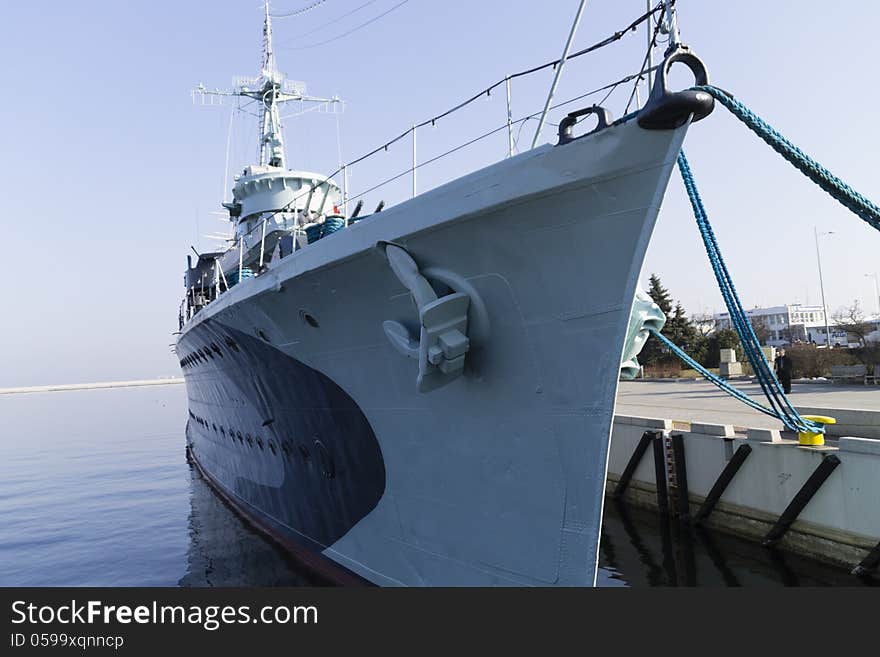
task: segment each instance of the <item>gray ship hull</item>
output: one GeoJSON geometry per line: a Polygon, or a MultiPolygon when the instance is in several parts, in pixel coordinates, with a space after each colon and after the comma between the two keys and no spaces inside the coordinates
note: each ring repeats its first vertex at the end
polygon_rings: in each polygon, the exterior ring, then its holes
{"type": "Polygon", "coordinates": [[[378,585],[594,585],[608,448],[623,343],[639,272],[665,189],[686,129],[647,131],[630,121],[558,146],[544,146],[503,161],[372,216],[274,263],[262,275],[235,286],[201,311],[184,327],[176,350],[183,361],[190,406],[188,448],[202,470],[237,508],[294,550],[319,556],[312,565],[333,565],[378,585]],[[419,317],[412,297],[389,266],[381,245],[388,241],[405,248],[429,280],[472,298],[468,317],[470,345],[463,376],[426,393],[417,390],[418,363],[395,350],[382,327],[388,321],[418,328],[419,317]]]}

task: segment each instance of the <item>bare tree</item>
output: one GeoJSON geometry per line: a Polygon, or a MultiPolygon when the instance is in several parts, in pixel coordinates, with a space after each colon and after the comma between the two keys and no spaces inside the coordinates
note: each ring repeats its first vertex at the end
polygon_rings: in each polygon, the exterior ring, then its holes
{"type": "Polygon", "coordinates": [[[758,340],[760,345],[766,345],[771,336],[771,332],[764,318],[758,317],[751,319],[752,328],[758,340]]]}
{"type": "Polygon", "coordinates": [[[848,338],[851,335],[856,337],[860,347],[865,347],[867,343],[866,338],[873,330],[872,324],[866,322],[858,300],[855,300],[851,306],[845,307],[838,310],[832,317],[834,327],[841,330],[846,331],[848,338]]]}
{"type": "Polygon", "coordinates": [[[706,338],[710,335],[715,332],[716,329],[714,317],[707,313],[700,313],[692,316],[691,320],[695,328],[702,337],[706,338]]]}

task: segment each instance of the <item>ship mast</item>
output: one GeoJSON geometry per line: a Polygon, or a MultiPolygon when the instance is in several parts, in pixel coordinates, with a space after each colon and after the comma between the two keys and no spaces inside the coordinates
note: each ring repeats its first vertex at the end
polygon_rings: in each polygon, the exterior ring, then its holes
{"type": "MultiPolygon", "coordinates": [[[[305,83],[289,80],[278,70],[273,47],[271,17],[269,0],[264,0],[263,48],[260,75],[254,78],[239,77],[233,80],[233,90],[208,90],[201,84],[193,91],[193,98],[199,97],[203,104],[222,104],[219,97],[228,96],[251,99],[260,103],[261,108],[260,117],[259,165],[286,168],[286,160],[280,112],[281,105],[293,101],[323,105],[326,111],[334,112],[343,105],[339,97],[326,98],[307,96],[305,83]]],[[[311,109],[323,109],[319,107],[311,109]]]]}
{"type": "Polygon", "coordinates": [[[264,49],[261,73],[262,87],[262,124],[260,140],[260,165],[269,165],[283,168],[285,164],[285,157],[281,124],[279,112],[279,97],[282,92],[283,76],[277,71],[272,44],[272,37],[271,18],[269,8],[269,0],[265,0],[264,5],[265,10],[264,37],[263,43],[264,49]]]}

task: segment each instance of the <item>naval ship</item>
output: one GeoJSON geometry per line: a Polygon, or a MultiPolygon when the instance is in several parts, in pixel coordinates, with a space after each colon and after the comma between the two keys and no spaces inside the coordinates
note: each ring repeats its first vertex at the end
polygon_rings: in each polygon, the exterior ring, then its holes
{"type": "Polygon", "coordinates": [[[230,94],[256,100],[261,108],[260,159],[235,178],[232,201],[223,204],[235,230],[228,249],[189,257],[176,349],[188,391],[187,449],[189,457],[222,498],[311,569],[341,583],[392,586],[591,585],[595,583],[607,458],[618,378],[633,362],[651,319],[650,305],[636,299],[637,280],[670,174],[690,123],[712,111],[712,97],[690,91],[668,92],[665,75],[672,61],[682,61],[705,78],[700,62],[684,46],[666,54],[645,107],[616,121],[600,106],[572,112],[559,125],[558,138],[371,214],[348,213],[340,179],[287,166],[279,110],[283,102],[309,100],[303,87],[279,74],[273,50],[271,16],[266,2],[261,75],[241,82],[230,94]],[[576,122],[590,113],[599,119],[595,130],[575,137],[576,122]]]}

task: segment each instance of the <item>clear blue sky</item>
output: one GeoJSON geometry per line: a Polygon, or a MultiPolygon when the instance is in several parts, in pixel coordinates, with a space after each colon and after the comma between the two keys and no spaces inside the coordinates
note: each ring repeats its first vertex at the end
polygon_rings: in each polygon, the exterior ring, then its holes
{"type": "MultiPolygon", "coordinates": [[[[4,193],[4,320],[0,326],[0,386],[152,377],[179,373],[171,351],[188,245],[210,249],[206,234],[225,227],[215,216],[223,186],[229,109],[192,106],[188,91],[201,81],[210,87],[228,87],[232,76],[258,74],[262,11],[258,1],[33,2],[4,2],[0,58],[4,63],[0,170],[4,193]]],[[[577,1],[533,2],[411,0],[368,27],[341,38],[341,34],[396,5],[399,0],[377,0],[343,20],[336,19],[366,0],[327,0],[312,12],[275,22],[280,67],[316,95],[339,94],[348,102],[340,123],[343,158],[348,160],[509,73],[558,57],[576,8],[577,1]]],[[[872,199],[880,199],[875,157],[880,150],[873,48],[880,19],[880,5],[861,1],[719,2],[678,1],[682,36],[708,64],[713,81],[732,91],[809,152],[872,199]]],[[[831,310],[857,299],[872,313],[877,308],[869,272],[880,271],[880,236],[814,187],[721,110],[693,128],[685,144],[723,248],[746,306],[819,301],[812,226],[837,232],[822,241],[828,303],[831,310]]],[[[647,259],[645,273],[656,272],[689,313],[722,309],[679,179],[673,178],[647,259]]],[[[636,70],[643,54],[645,31],[568,66],[556,99],[565,100],[636,70]]],[[[338,164],[335,118],[315,114],[287,122],[290,166],[328,172],[338,164]]],[[[502,124],[506,108],[501,91],[418,137],[421,160],[502,124]]],[[[591,0],[574,44],[577,49],[604,37],[644,11],[644,0],[591,0]]],[[[506,152],[503,132],[418,173],[422,189],[498,159],[506,152]]],[[[354,193],[408,166],[409,142],[351,172],[354,193]]],[[[552,75],[547,73],[513,84],[515,116],[540,110],[552,75]]],[[[234,119],[231,155],[233,172],[254,158],[255,126],[247,116],[234,119]]],[[[367,196],[368,205],[402,198],[410,185],[407,180],[367,196]]],[[[281,13],[311,4],[310,0],[276,0],[272,9],[281,13]]],[[[629,91],[621,89],[606,103],[618,116],[629,91]]],[[[521,144],[528,145],[535,123],[525,125],[521,144]]]]}

